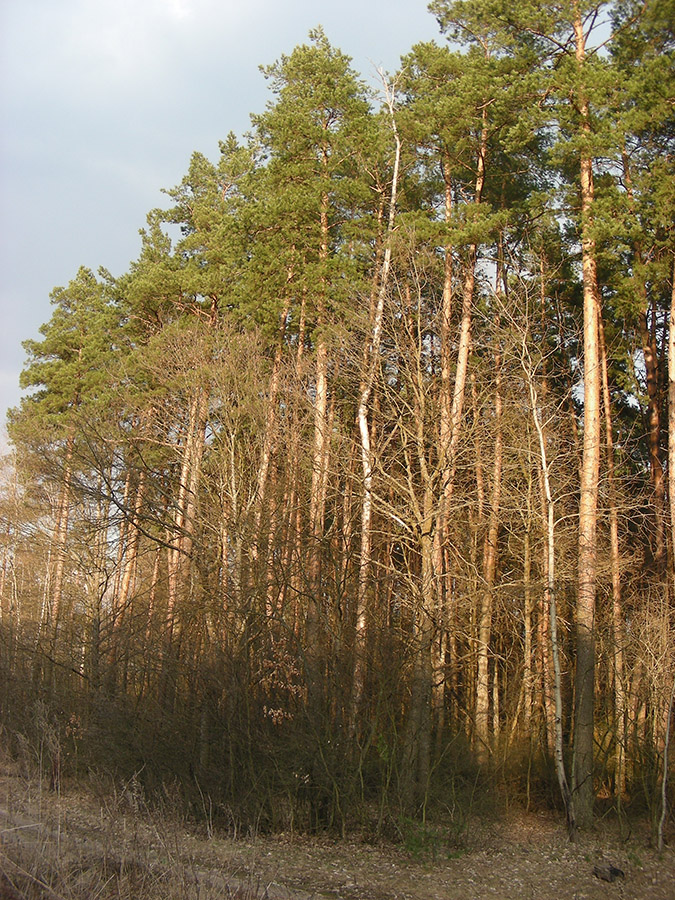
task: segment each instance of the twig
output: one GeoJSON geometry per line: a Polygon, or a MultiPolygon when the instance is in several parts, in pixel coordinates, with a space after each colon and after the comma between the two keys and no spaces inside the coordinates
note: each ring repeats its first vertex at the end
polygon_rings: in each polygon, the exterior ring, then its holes
{"type": "Polygon", "coordinates": [[[668,764],[671,723],[674,702],[675,700],[675,677],[674,679],[669,702],[665,733],[663,756],[663,771],[661,787],[661,813],[657,831],[657,850],[662,851],[664,846],[663,837],[663,833],[666,816],[667,804],[667,786],[668,764]]]}

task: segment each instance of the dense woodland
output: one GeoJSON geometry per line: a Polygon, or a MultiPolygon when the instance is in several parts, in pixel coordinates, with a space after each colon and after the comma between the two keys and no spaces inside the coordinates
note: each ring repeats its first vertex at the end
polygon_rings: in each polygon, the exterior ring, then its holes
{"type": "Polygon", "coordinates": [[[25,346],[24,399],[8,416],[13,453],[6,459],[0,501],[0,704],[3,737],[14,752],[47,761],[53,778],[103,770],[151,794],[166,791],[229,828],[360,830],[387,835],[414,818],[457,820],[472,806],[496,800],[559,808],[572,833],[606,808],[663,817],[669,737],[675,670],[675,308],[675,4],[673,0],[433,1],[440,40],[414,45],[397,72],[370,88],[321,30],[263,71],[272,97],[243,140],[227,135],[215,163],[195,152],[183,180],[148,217],[139,257],[122,277],[82,269],[52,294],[53,316],[25,346]]]}

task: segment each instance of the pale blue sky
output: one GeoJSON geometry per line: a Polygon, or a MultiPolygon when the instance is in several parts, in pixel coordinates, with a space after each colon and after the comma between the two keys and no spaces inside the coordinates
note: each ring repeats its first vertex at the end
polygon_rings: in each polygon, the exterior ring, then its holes
{"type": "Polygon", "coordinates": [[[24,360],[21,340],[38,336],[38,327],[52,316],[48,296],[54,286],[67,284],[81,265],[122,274],[141,249],[138,234],[148,211],[166,201],[160,190],[179,183],[195,149],[215,160],[219,141],[231,130],[242,135],[249,126],[249,113],[262,111],[270,95],[259,69],[306,40],[309,29],[321,24],[331,42],[353,58],[354,67],[366,78],[373,77],[377,65],[394,72],[402,55],[418,40],[442,39],[425,0],[249,0],[245,3],[232,0],[0,0],[0,417],[19,400],[18,376],[24,360]]]}

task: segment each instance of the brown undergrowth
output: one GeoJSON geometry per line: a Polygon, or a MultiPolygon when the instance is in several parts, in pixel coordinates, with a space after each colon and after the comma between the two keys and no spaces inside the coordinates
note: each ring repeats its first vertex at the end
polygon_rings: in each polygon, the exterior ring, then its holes
{"type": "Polygon", "coordinates": [[[214,835],[210,827],[194,827],[183,819],[167,793],[165,807],[148,808],[138,784],[133,781],[116,788],[102,781],[50,786],[47,778],[22,774],[9,762],[0,763],[0,900],[221,900],[325,900],[330,897],[357,900],[469,900],[488,897],[534,900],[606,900],[671,900],[675,895],[675,854],[671,845],[660,855],[648,847],[647,832],[635,831],[623,841],[612,826],[603,823],[571,845],[559,820],[547,815],[511,814],[499,820],[472,822],[460,841],[449,839],[444,829],[406,825],[403,844],[380,844],[283,834],[273,837],[250,835],[236,839],[214,835]],[[612,864],[626,875],[609,884],[593,873],[612,864]]]}

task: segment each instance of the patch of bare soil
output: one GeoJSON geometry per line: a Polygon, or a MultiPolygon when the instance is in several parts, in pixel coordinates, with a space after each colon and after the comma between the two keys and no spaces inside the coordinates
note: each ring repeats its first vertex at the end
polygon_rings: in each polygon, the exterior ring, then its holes
{"type": "Polygon", "coordinates": [[[454,850],[441,832],[416,855],[397,846],[283,836],[234,840],[197,834],[169,814],[150,813],[133,789],[105,795],[66,788],[57,793],[7,771],[0,773],[0,900],[137,898],[143,900],[214,900],[220,898],[283,900],[474,900],[497,897],[506,900],[595,900],[673,900],[675,896],[675,852],[669,846],[661,855],[650,849],[642,835],[623,842],[605,826],[570,845],[560,822],[547,816],[519,814],[489,825],[477,824],[464,837],[464,847],[454,850]]]}

